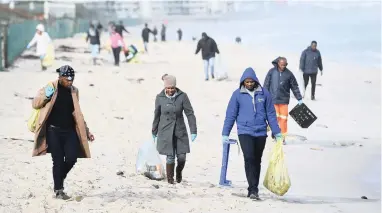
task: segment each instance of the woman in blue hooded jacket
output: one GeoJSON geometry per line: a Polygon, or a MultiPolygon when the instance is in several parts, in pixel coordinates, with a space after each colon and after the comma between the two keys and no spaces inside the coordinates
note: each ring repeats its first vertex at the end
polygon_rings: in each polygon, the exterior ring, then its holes
{"type": "Polygon", "coordinates": [[[238,89],[233,92],[227,108],[222,135],[222,142],[224,143],[228,141],[231,130],[236,120],[239,140],[244,156],[246,177],[249,185],[248,190],[248,197],[252,199],[259,199],[258,193],[258,189],[261,167],[261,160],[267,137],[267,126],[269,125],[274,136],[278,139],[283,139],[278,124],[275,110],[270,93],[264,88],[260,84],[254,70],[251,68],[247,68],[244,72],[240,80],[240,85],[238,89]]]}

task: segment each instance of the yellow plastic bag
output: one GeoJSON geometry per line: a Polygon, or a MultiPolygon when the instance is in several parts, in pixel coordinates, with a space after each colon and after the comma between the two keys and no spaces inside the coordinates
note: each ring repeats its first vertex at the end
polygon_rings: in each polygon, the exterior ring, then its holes
{"type": "Polygon", "coordinates": [[[289,178],[288,171],[286,165],[284,161],[283,142],[282,140],[278,140],[272,150],[271,157],[263,184],[266,188],[272,192],[277,195],[282,196],[288,191],[291,185],[290,176],[289,178]]]}
{"type": "Polygon", "coordinates": [[[39,109],[37,110],[38,109],[33,109],[32,113],[29,119],[28,118],[28,122],[27,124],[28,128],[31,132],[35,132],[36,128],[36,125],[38,121],[40,111],[39,109]]]}
{"type": "Polygon", "coordinates": [[[55,58],[54,49],[54,45],[52,44],[51,43],[48,47],[46,54],[42,61],[42,66],[47,67],[49,67],[53,65],[55,58]]]}
{"type": "MultiPolygon", "coordinates": [[[[33,132],[33,134],[36,130],[36,125],[38,121],[40,112],[40,109],[34,109],[33,108],[32,113],[29,119],[28,120],[27,124],[29,131],[33,132]]],[[[54,87],[52,83],[50,82],[51,83],[47,84],[51,86],[54,87]]]]}

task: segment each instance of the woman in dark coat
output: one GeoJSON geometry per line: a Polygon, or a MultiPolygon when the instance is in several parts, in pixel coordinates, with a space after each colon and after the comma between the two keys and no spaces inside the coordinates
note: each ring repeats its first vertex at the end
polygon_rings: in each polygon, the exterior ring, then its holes
{"type": "Polygon", "coordinates": [[[183,92],[178,88],[176,86],[176,77],[168,75],[163,78],[165,88],[156,96],[154,118],[152,130],[154,141],[157,137],[157,149],[160,154],[167,156],[166,163],[166,170],[168,183],[174,184],[175,155],[177,157],[176,180],[179,184],[182,180],[182,171],[185,165],[186,159],[186,153],[190,153],[189,139],[185,123],[184,124],[183,110],[187,117],[191,134],[191,140],[194,141],[197,135],[197,131],[196,120],[193,109],[187,94],[183,92]]]}

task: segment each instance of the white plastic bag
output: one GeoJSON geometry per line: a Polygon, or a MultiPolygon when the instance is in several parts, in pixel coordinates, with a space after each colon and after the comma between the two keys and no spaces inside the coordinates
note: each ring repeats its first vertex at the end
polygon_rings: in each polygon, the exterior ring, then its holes
{"type": "Polygon", "coordinates": [[[300,69],[299,72],[297,74],[298,78],[297,79],[300,91],[302,96],[304,97],[306,91],[305,89],[303,75],[303,73],[300,69]]]}
{"type": "Polygon", "coordinates": [[[220,53],[217,57],[217,62],[215,66],[216,79],[219,81],[221,81],[227,79],[228,77],[227,71],[224,65],[221,54],[220,53]]]}
{"type": "Polygon", "coordinates": [[[153,141],[145,141],[140,147],[138,153],[136,163],[136,172],[145,176],[149,178],[150,179],[156,180],[160,180],[164,179],[165,175],[164,167],[162,161],[153,141]]]}

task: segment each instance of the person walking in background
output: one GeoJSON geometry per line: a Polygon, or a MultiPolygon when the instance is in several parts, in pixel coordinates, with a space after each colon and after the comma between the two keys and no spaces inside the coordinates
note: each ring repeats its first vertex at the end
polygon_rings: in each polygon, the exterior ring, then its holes
{"type": "Polygon", "coordinates": [[[145,22],[145,26],[142,31],[142,37],[144,45],[145,52],[148,52],[148,48],[149,38],[150,33],[154,33],[151,31],[152,30],[148,28],[148,24],[146,23],[145,22]]]}
{"type": "Polygon", "coordinates": [[[198,42],[195,54],[198,54],[201,49],[202,51],[202,58],[204,62],[204,64],[205,80],[208,81],[209,79],[209,68],[210,70],[212,79],[214,79],[214,71],[215,53],[216,53],[220,54],[219,50],[215,41],[215,40],[210,37],[204,32],[202,33],[202,37],[198,42]]]}
{"type": "Polygon", "coordinates": [[[152,32],[154,37],[154,42],[157,42],[157,37],[158,31],[155,25],[154,28],[152,32]]]}
{"type": "Polygon", "coordinates": [[[116,25],[116,29],[115,29],[117,33],[121,35],[122,39],[123,37],[123,31],[124,31],[129,34],[130,34],[130,32],[126,30],[126,29],[123,24],[123,21],[119,21],[119,23],[120,24],[116,25]]]}
{"type": "Polygon", "coordinates": [[[93,65],[96,65],[96,61],[98,57],[100,48],[100,36],[99,32],[95,27],[93,24],[91,24],[87,33],[86,42],[90,41],[91,54],[92,56],[93,61],[93,65]]]}
{"type": "Polygon", "coordinates": [[[176,86],[176,78],[171,75],[164,76],[164,89],[156,97],[155,103],[154,118],[152,128],[152,135],[154,139],[157,139],[157,149],[160,154],[167,156],[166,163],[167,182],[174,185],[175,155],[177,159],[176,176],[176,182],[179,183],[182,181],[182,172],[184,168],[186,160],[186,153],[190,153],[190,148],[188,135],[185,123],[184,122],[183,111],[187,117],[187,118],[191,134],[191,140],[195,141],[197,134],[197,129],[196,120],[192,106],[187,94],[183,92],[178,88],[176,86]]]}
{"type": "Polygon", "coordinates": [[[166,41],[166,28],[165,24],[162,24],[161,33],[161,41],[164,42],[166,41]]]}
{"type": "Polygon", "coordinates": [[[94,141],[94,137],[88,128],[80,108],[78,90],[73,84],[75,73],[72,67],[65,65],[56,70],[59,75],[58,79],[50,84],[39,90],[32,102],[32,108],[40,110],[34,138],[34,143],[33,156],[39,156],[51,153],[53,164],[53,173],[55,197],[59,199],[67,200],[71,198],[64,192],[64,182],[69,172],[77,162],[77,158],[90,158],[90,151],[88,141],[94,141]]]}
{"type": "MultiPolygon", "coordinates": [[[[284,57],[279,57],[271,63],[275,66],[270,69],[266,76],[264,83],[264,87],[271,93],[274,106],[276,111],[277,119],[283,135],[284,139],[287,133],[288,105],[290,100],[290,89],[292,91],[299,104],[303,103],[301,94],[298,85],[296,78],[290,70],[286,68],[287,64],[287,59],[284,57]]],[[[285,145],[285,139],[284,142],[285,145]]]]}
{"type": "Polygon", "coordinates": [[[28,49],[34,45],[36,44],[36,54],[40,57],[41,67],[42,70],[46,70],[47,68],[48,67],[44,66],[43,61],[46,56],[49,49],[50,48],[54,48],[52,40],[47,32],[45,32],[45,28],[43,24],[38,24],[36,27],[36,32],[33,38],[28,44],[26,48],[27,49],[28,49]]]}
{"type": "Polygon", "coordinates": [[[179,28],[177,32],[178,36],[178,41],[181,41],[182,39],[182,37],[183,33],[181,29],[179,28]]]}
{"type": "Polygon", "coordinates": [[[115,28],[115,23],[112,21],[111,20],[108,24],[108,29],[110,36],[112,34],[113,30],[114,26],[115,28]]]}
{"type": "Polygon", "coordinates": [[[266,142],[267,134],[267,125],[269,124],[273,134],[278,140],[282,140],[282,136],[277,121],[276,114],[271,96],[267,89],[261,86],[255,72],[252,68],[247,68],[243,73],[240,81],[239,88],[234,91],[229,101],[226,112],[226,115],[222,132],[222,143],[228,143],[230,133],[235,122],[236,121],[237,130],[240,144],[243,152],[245,165],[245,171],[248,183],[249,184],[247,197],[251,199],[259,199],[258,190],[259,181],[261,169],[261,160],[266,142]]]}
{"type": "Polygon", "coordinates": [[[321,72],[321,76],[323,75],[323,71],[322,58],[320,52],[317,48],[317,43],[316,41],[312,41],[310,46],[302,52],[300,59],[300,71],[304,73],[303,74],[304,83],[305,91],[309,81],[309,77],[311,80],[311,86],[312,84],[311,93],[311,100],[315,100],[316,79],[317,77],[318,70],[319,68],[321,72]]]}
{"type": "Polygon", "coordinates": [[[120,34],[115,31],[115,25],[112,29],[112,33],[110,38],[111,40],[111,45],[115,63],[115,66],[119,66],[120,58],[120,54],[122,49],[125,45],[124,46],[124,42],[120,34]]]}

